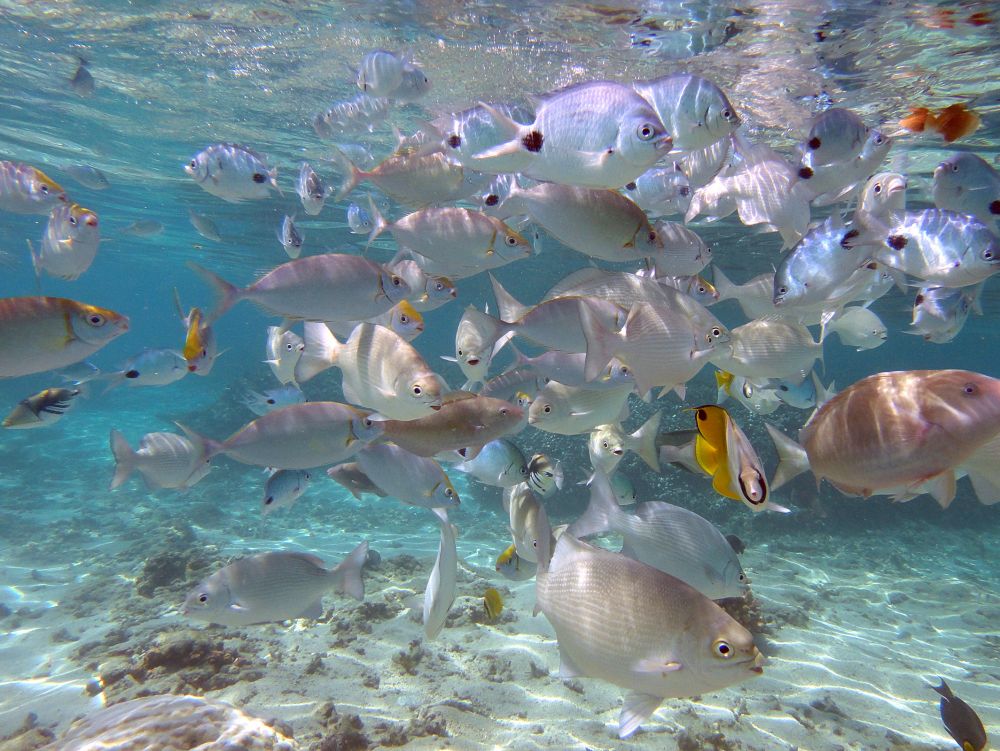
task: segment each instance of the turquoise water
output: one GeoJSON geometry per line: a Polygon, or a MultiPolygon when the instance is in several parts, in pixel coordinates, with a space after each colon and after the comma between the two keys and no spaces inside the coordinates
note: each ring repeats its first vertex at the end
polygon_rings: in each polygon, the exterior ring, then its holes
{"type": "MultiPolygon", "coordinates": [[[[748,544],[742,560],[766,622],[771,655],[763,677],[695,700],[668,700],[632,739],[616,739],[621,689],[595,679],[560,680],[554,633],[542,615],[532,618],[533,586],[500,579],[492,562],[510,542],[499,490],[451,472],[464,504],[450,516],[460,530],[458,596],[441,637],[424,644],[419,605],[438,544],[437,521],[428,511],[369,496],[359,503],[318,471],[306,496],[259,524],[263,471],[220,457],[208,477],[188,492],[148,491],[137,477],[113,492],[109,430],[118,428],[134,446],[143,434],[183,423],[222,439],[254,416],[239,401],[246,390],[277,387],[264,360],[264,328],[279,321],[243,302],[214,326],[222,354],[210,375],[156,388],[102,388],[51,427],[0,433],[0,606],[0,704],[0,738],[17,735],[30,712],[39,726],[10,748],[36,748],[77,716],[143,694],[192,693],[229,701],[252,715],[280,720],[304,748],[378,748],[404,741],[411,748],[951,749],[929,683],[941,674],[997,734],[1000,700],[999,508],[980,505],[963,479],[955,502],[944,513],[927,494],[904,505],[846,498],[825,484],[814,498],[809,481],[775,493],[794,514],[756,514],[715,494],[703,479],[667,467],[657,475],[631,455],[622,463],[641,500],[666,500],[690,508],[748,544]],[[202,626],[184,619],[178,608],[192,584],[235,556],[268,550],[303,549],[337,562],[364,538],[382,555],[383,568],[366,573],[367,603],[329,596],[324,619],[233,629],[202,626]],[[137,669],[151,652],[182,639],[188,665],[137,669]],[[484,625],[480,598],[489,585],[505,594],[505,619],[484,625]],[[352,747],[322,705],[364,723],[352,747]],[[139,593],[153,566],[171,566],[158,587],[139,593]]],[[[90,359],[108,372],[145,347],[181,347],[184,338],[172,298],[211,309],[212,292],[185,264],[193,260],[242,285],[288,259],[274,235],[283,215],[297,212],[306,254],[363,251],[364,237],[348,232],[345,207],[368,187],[305,217],[293,188],[299,162],[307,159],[328,184],[339,184],[340,169],[310,125],[315,114],[358,93],[350,69],[370,49],[408,50],[433,86],[418,103],[395,107],[385,122],[339,139],[385,158],[395,145],[392,126],[412,133],[424,119],[483,101],[515,101],[586,80],[638,81],[679,70],[706,75],[726,91],[751,137],[788,155],[817,113],[831,104],[852,108],[869,124],[894,134],[912,106],[942,107],[994,91],[978,106],[980,129],[948,146],[936,135],[899,135],[883,167],[908,176],[907,208],[928,208],[934,166],[955,151],[972,151],[996,166],[1000,136],[998,13],[989,3],[655,3],[626,6],[510,3],[235,3],[0,2],[0,157],[42,168],[78,202],[100,214],[102,242],[94,265],[74,283],[42,276],[41,293],[98,304],[130,316],[130,330],[90,359]],[[181,169],[201,148],[224,141],[244,143],[269,157],[285,195],[251,203],[229,204],[201,190],[181,169]],[[97,192],[75,182],[65,167],[86,163],[106,173],[112,187],[97,192]],[[80,55],[95,79],[94,95],[81,98],[70,86],[80,55]],[[222,243],[201,238],[188,220],[189,209],[212,218],[222,243]],[[143,238],[121,231],[139,219],[162,222],[163,232],[143,238]]],[[[911,299],[895,289],[872,305],[890,332],[885,345],[862,353],[828,340],[822,379],[842,387],[883,369],[964,368],[999,377],[996,282],[987,282],[977,314],[951,343],[936,346],[908,334],[911,299]]],[[[780,237],[742,226],[734,215],[718,223],[690,225],[713,247],[715,264],[737,283],[770,269],[779,260],[780,237]]],[[[453,388],[465,378],[440,355],[453,355],[455,328],[467,304],[495,306],[486,274],[458,281],[458,300],[425,315],[426,329],[414,345],[453,388]]],[[[545,504],[554,522],[570,522],[586,505],[586,440],[527,430],[513,439],[529,454],[542,450],[563,462],[568,483],[545,504]]],[[[515,297],[529,303],[587,259],[543,235],[541,253],[495,272],[515,297]]],[[[46,217],[0,213],[0,247],[12,264],[0,266],[0,297],[38,294],[25,241],[40,242],[46,217]]],[[[59,381],[45,373],[0,381],[0,410],[59,381]]],[[[771,472],[776,458],[762,419],[728,403],[771,472]]],[[[688,386],[687,406],[715,400],[714,367],[707,367],[688,386]]],[[[672,394],[656,403],[670,429],[691,428],[690,415],[672,394]]],[[[309,399],[342,398],[333,372],[303,386],[309,399]]],[[[767,419],[792,432],[809,413],[784,407],[767,419]]],[[[743,322],[737,303],[725,300],[711,309],[728,326],[743,322]]],[[[386,236],[368,255],[386,262],[397,248],[386,236]]],[[[632,430],[653,411],[633,397],[632,430]]]]}

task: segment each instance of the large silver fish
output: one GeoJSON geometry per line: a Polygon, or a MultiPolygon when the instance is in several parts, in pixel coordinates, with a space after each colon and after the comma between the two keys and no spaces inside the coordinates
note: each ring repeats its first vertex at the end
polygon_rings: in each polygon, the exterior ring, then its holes
{"type": "Polygon", "coordinates": [[[568,386],[552,381],[534,398],[529,409],[529,423],[541,431],[566,435],[586,434],[598,426],[628,418],[627,401],[633,387],[628,384],[614,389],[596,390],[568,386]]]}
{"type": "Polygon", "coordinates": [[[411,505],[427,508],[446,508],[460,505],[460,498],[450,479],[439,463],[433,459],[416,455],[392,443],[379,443],[367,446],[356,454],[355,458],[358,468],[368,476],[376,486],[386,494],[411,505]]]}
{"type": "Polygon", "coordinates": [[[248,200],[269,198],[272,187],[277,190],[277,168],[270,169],[262,156],[242,145],[230,143],[220,143],[209,146],[194,156],[183,169],[205,191],[232,203],[248,200]]]}
{"type": "Polygon", "coordinates": [[[220,303],[210,318],[214,321],[240,300],[250,300],[274,315],[293,320],[368,320],[385,312],[410,294],[411,290],[405,281],[382,266],[359,256],[343,254],[322,254],[293,260],[280,265],[246,288],[234,286],[217,275],[193,263],[188,264],[220,295],[220,303]]]}
{"type": "Polygon", "coordinates": [[[736,110],[724,92],[713,82],[703,77],[688,73],[673,73],[649,81],[633,83],[634,89],[650,103],[672,139],[673,149],[684,152],[691,152],[706,148],[725,138],[739,127],[741,122],[736,110]]]}
{"type": "Polygon", "coordinates": [[[761,674],[763,658],[753,643],[752,635],[707,597],[679,579],[626,556],[596,548],[564,532],[557,541],[551,561],[540,563],[536,578],[537,609],[543,613],[555,629],[560,655],[562,677],[585,676],[602,679],[627,689],[619,723],[619,737],[627,737],[649,718],[665,698],[689,697],[725,688],[761,674]]]}
{"type": "Polygon", "coordinates": [[[342,372],[344,397],[352,403],[370,408],[391,419],[407,420],[425,416],[440,408],[442,394],[449,391],[441,377],[434,373],[417,350],[396,333],[382,326],[363,323],[355,327],[349,339],[343,343],[336,339],[325,323],[306,322],[304,329],[305,348],[296,366],[295,375],[298,382],[305,382],[329,367],[337,367],[342,372]]]}
{"type": "Polygon", "coordinates": [[[206,476],[210,469],[210,458],[206,443],[192,434],[187,437],[173,433],[159,432],[148,433],[142,437],[137,450],[133,450],[119,430],[112,430],[110,437],[111,447],[115,462],[115,472],[110,486],[112,490],[123,484],[134,471],[139,471],[149,489],[165,488],[180,489],[190,488],[206,476]]]}
{"type": "Polygon", "coordinates": [[[99,221],[96,213],[74,203],[57,205],[50,214],[38,253],[30,245],[32,261],[37,275],[44,271],[54,277],[70,281],[75,280],[90,267],[96,256],[100,239],[99,221]]]}
{"type": "MultiPolygon", "coordinates": [[[[352,456],[382,432],[381,424],[370,419],[369,413],[338,402],[316,401],[292,405],[271,411],[247,424],[223,442],[200,438],[205,442],[209,458],[219,454],[224,454],[242,463],[281,469],[306,469],[338,463],[352,456]]],[[[189,436],[198,437],[190,428],[182,427],[189,436]]]]}
{"type": "Polygon", "coordinates": [[[183,615],[196,620],[231,627],[236,627],[301,618],[317,619],[323,615],[322,596],[330,590],[346,594],[358,600],[364,600],[364,588],[361,574],[368,552],[368,542],[362,542],[336,567],[328,569],[320,558],[310,554],[295,552],[268,552],[242,558],[213,573],[189,592],[182,607],[183,615]]]}
{"type": "Polygon", "coordinates": [[[598,472],[590,486],[590,502],[585,512],[567,529],[567,533],[578,538],[609,532],[622,535],[624,542],[622,553],[680,579],[712,600],[744,596],[748,591],[748,581],[737,556],[727,539],[713,524],[694,512],[668,503],[655,501],[640,503],[632,514],[622,511],[608,477],[598,472]]]}
{"type": "Polygon", "coordinates": [[[502,141],[475,155],[471,163],[480,172],[521,172],[532,178],[570,185],[599,188],[617,188],[635,179],[671,149],[670,136],[650,105],[627,85],[604,81],[592,81],[570,86],[542,97],[537,103],[535,119],[531,124],[523,125],[512,120],[501,112],[482,104],[503,132],[502,141]]]}
{"type": "Polygon", "coordinates": [[[962,152],[951,156],[936,167],[933,177],[932,194],[935,205],[939,208],[975,216],[979,221],[996,231],[998,217],[1000,217],[1000,173],[984,159],[972,153],[962,152]]]}

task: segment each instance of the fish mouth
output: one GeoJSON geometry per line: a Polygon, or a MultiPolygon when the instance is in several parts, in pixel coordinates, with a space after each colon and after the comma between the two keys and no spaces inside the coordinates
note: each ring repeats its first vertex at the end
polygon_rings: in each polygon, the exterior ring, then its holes
{"type": "Polygon", "coordinates": [[[195,365],[189,365],[187,369],[188,369],[189,372],[194,372],[197,370],[197,366],[195,365]]]}
{"type": "Polygon", "coordinates": [[[755,646],[753,646],[748,659],[742,662],[746,665],[748,671],[758,675],[763,675],[763,667],[766,661],[765,655],[755,646]]]}
{"type": "Polygon", "coordinates": [[[616,456],[622,456],[624,452],[623,451],[622,449],[616,449],[611,452],[616,456]]]}
{"type": "Polygon", "coordinates": [[[480,363],[480,359],[476,357],[472,357],[468,359],[467,358],[466,364],[471,366],[475,366],[479,364],[480,363]]]}
{"type": "Polygon", "coordinates": [[[431,409],[435,411],[439,411],[440,410],[442,405],[440,404],[432,404],[428,405],[431,409]]]}

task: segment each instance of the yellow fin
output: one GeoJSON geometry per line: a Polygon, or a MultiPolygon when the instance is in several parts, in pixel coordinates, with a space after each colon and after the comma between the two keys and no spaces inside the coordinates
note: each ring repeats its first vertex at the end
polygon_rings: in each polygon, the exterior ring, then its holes
{"type": "Polygon", "coordinates": [[[499,616],[503,609],[503,601],[501,596],[495,588],[490,588],[485,591],[483,600],[486,613],[488,617],[491,621],[495,621],[499,616]]]}

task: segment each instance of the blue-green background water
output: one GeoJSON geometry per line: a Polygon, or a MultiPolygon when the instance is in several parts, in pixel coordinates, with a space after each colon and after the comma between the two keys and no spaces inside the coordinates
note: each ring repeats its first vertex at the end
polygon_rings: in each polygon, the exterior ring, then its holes
{"type": "MultiPolygon", "coordinates": [[[[103,241],[94,265],[75,283],[42,276],[42,291],[111,308],[130,316],[131,330],[92,358],[107,371],[145,347],[180,347],[183,333],[171,298],[176,287],[185,306],[211,307],[212,295],[185,263],[193,259],[241,285],[287,259],[274,234],[283,214],[299,211],[305,253],[361,251],[362,241],[346,229],[347,201],[329,202],[318,217],[303,217],[293,185],[299,162],[307,159],[330,185],[339,183],[329,146],[309,127],[313,114],[357,93],[349,70],[370,48],[409,49],[430,77],[433,89],[420,103],[398,108],[373,132],[344,137],[385,157],[394,145],[391,124],[409,133],[422,118],[485,101],[506,101],[591,79],[638,80],[680,69],[707,75],[729,94],[753,137],[788,153],[815,113],[832,103],[853,108],[870,124],[891,128],[913,106],[941,107],[997,88],[999,12],[990,3],[653,3],[622,6],[545,3],[384,3],[0,2],[0,158],[31,163],[63,185],[73,200],[99,213],[103,241]],[[207,194],[183,173],[182,165],[209,143],[245,142],[277,164],[284,197],[234,206],[207,194]],[[107,174],[112,188],[97,193],[75,183],[63,167],[88,163],[107,174]],[[86,57],[97,84],[94,96],[81,99],[67,84],[77,65],[74,55],[86,57]],[[216,244],[199,236],[188,220],[189,208],[213,218],[225,241],[216,244]],[[142,218],[163,222],[163,234],[135,238],[120,229],[142,218]],[[979,11],[992,20],[980,26],[967,21],[979,11]]],[[[409,552],[427,568],[411,582],[418,596],[437,545],[436,524],[427,512],[386,501],[358,503],[321,475],[295,508],[272,516],[258,537],[260,472],[227,459],[190,493],[148,493],[136,478],[114,493],[106,489],[114,467],[106,437],[116,427],[135,445],[141,435],[181,420],[214,437],[224,437],[253,416],[238,403],[244,389],[276,386],[264,360],[264,328],[276,321],[243,302],[215,325],[222,354],[208,378],[189,377],[164,388],[123,388],[83,401],[55,427],[0,434],[0,604],[29,612],[1,619],[0,737],[16,730],[28,710],[56,729],[106,696],[79,700],[97,667],[57,641],[50,651],[27,637],[30,630],[64,628],[80,642],[95,628],[65,602],[89,579],[111,580],[98,619],[128,625],[148,639],[182,626],[175,591],[144,599],[132,592],[149,548],[214,545],[220,557],[290,545],[338,559],[364,537],[386,557],[409,552]],[[24,572],[49,570],[64,587],[52,598],[24,572]],[[190,523],[198,541],[178,542],[161,530],[190,523]]],[[[762,695],[778,695],[786,711],[825,691],[860,715],[761,729],[737,728],[746,748],[884,748],[887,728],[920,749],[949,748],[924,681],[945,673],[996,729],[1000,700],[997,634],[1000,515],[976,502],[964,480],[954,505],[943,513],[928,495],[904,505],[846,499],[824,486],[818,508],[797,497],[792,517],[760,516],[714,495],[703,481],[668,470],[658,477],[631,456],[624,465],[643,499],[659,498],[687,506],[749,541],[747,567],[766,611],[796,601],[780,588],[795,578],[763,550],[812,571],[801,595],[811,608],[825,588],[842,587],[836,598],[874,614],[871,631],[854,633],[875,654],[907,639],[876,626],[896,564],[908,573],[911,629],[928,626],[927,636],[887,682],[834,669],[804,678],[794,669],[801,652],[790,646],[762,680],[720,695],[720,707],[741,698],[763,714],[762,695]],[[935,601],[922,582],[963,595],[935,601]],[[853,694],[859,681],[874,698],[867,705],[853,694]]],[[[982,310],[949,345],[934,345],[906,334],[910,300],[894,290],[873,305],[891,332],[886,345],[864,353],[828,341],[823,378],[842,387],[880,370],[957,367],[1000,376],[997,283],[986,283],[982,310]]],[[[595,709],[609,722],[618,709],[565,691],[556,680],[541,690],[515,669],[508,683],[525,687],[524,712],[547,729],[536,747],[676,747],[681,701],[657,715],[672,732],[620,742],[592,723],[595,709]],[[578,734],[566,717],[546,722],[546,694],[561,692],[588,717],[578,734]]],[[[937,136],[900,137],[886,164],[909,176],[908,207],[927,207],[933,167],[954,150],[972,150],[994,165],[1000,146],[1000,106],[985,104],[978,132],[948,147],[937,136]]],[[[491,579],[493,558],[508,542],[498,491],[452,474],[465,502],[452,518],[462,531],[458,551],[483,579],[491,579]]],[[[696,227],[731,280],[742,282],[777,263],[780,240],[730,219],[696,227]]],[[[458,300],[426,315],[426,330],[415,345],[454,387],[465,379],[438,355],[453,354],[454,329],[465,305],[493,303],[485,275],[458,282],[458,300]]],[[[519,300],[529,303],[586,259],[546,237],[543,252],[495,274],[519,300]]],[[[34,294],[37,287],[24,240],[39,243],[46,217],[1,214],[0,248],[18,260],[13,268],[0,267],[0,297],[34,294]]],[[[563,458],[569,483],[549,506],[557,520],[569,521],[586,503],[576,483],[589,473],[584,439],[546,435],[529,428],[516,442],[563,458]]],[[[472,676],[484,706],[495,708],[495,734],[451,720],[455,748],[531,747],[494,694],[497,685],[472,676]]],[[[531,588],[519,588],[520,620],[503,634],[515,644],[520,630],[550,641],[537,647],[554,673],[557,660],[547,623],[530,619],[531,588]]],[[[386,669],[386,655],[421,635],[420,625],[402,618],[395,632],[369,636],[372,670],[386,669]]],[[[0,382],[0,412],[56,380],[41,374],[0,382]]],[[[770,468],[775,460],[760,419],[732,407],[770,468]]],[[[440,702],[440,676],[416,674],[404,691],[440,702]]],[[[713,400],[715,382],[709,367],[690,384],[690,404],[713,400]]],[[[304,387],[309,398],[340,398],[332,373],[304,387]]],[[[257,713],[300,720],[271,697],[246,702],[257,713]]],[[[670,427],[690,427],[675,397],[658,402],[670,427]]],[[[787,640],[795,645],[836,627],[818,617],[787,640]]],[[[372,692],[369,712],[403,721],[380,705],[414,707],[372,692]]],[[[772,418],[790,432],[808,415],[784,407],[772,418]]],[[[465,607],[474,607],[484,582],[459,583],[465,607]]],[[[731,300],[712,309],[729,326],[743,321],[731,300]]],[[[305,704],[338,699],[308,687],[298,689],[305,704]]],[[[468,623],[445,631],[446,642],[481,628],[468,623]]],[[[395,247],[380,240],[371,257],[387,261],[395,247]]],[[[316,649],[330,629],[316,628],[303,649],[316,649]]],[[[858,646],[834,640],[830,660],[858,646]]],[[[585,682],[614,700],[619,690],[585,682]]],[[[636,403],[631,427],[650,410],[636,403]]],[[[302,733],[323,735],[307,718],[302,733]]]]}

